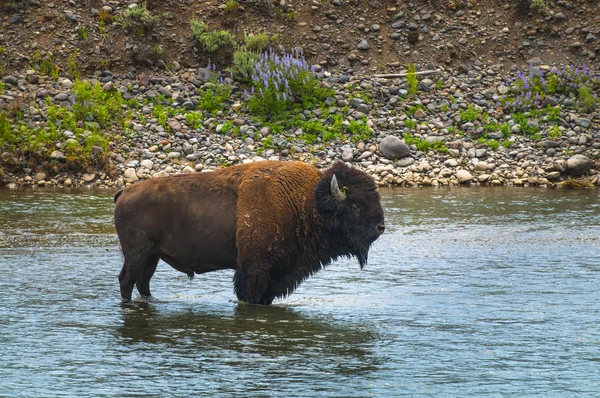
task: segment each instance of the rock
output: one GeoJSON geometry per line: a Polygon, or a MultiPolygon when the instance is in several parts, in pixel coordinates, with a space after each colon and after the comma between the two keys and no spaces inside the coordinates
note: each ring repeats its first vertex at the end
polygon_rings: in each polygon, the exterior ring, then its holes
{"type": "Polygon", "coordinates": [[[64,185],[66,186],[70,186],[72,185],[72,181],[71,178],[66,178],[64,181],[64,185]]]}
{"type": "Polygon", "coordinates": [[[197,171],[193,168],[189,166],[187,166],[183,169],[183,173],[186,174],[191,174],[196,172],[197,171]]]}
{"type": "Polygon", "coordinates": [[[352,148],[345,148],[343,149],[341,157],[344,162],[352,162],[354,157],[352,148]]]}
{"type": "Polygon", "coordinates": [[[566,165],[566,173],[573,176],[580,176],[586,174],[590,170],[592,165],[592,161],[588,157],[584,155],[579,154],[571,157],[567,160],[566,165]]]}
{"type": "Polygon", "coordinates": [[[50,158],[54,160],[61,161],[61,162],[66,161],[66,157],[61,151],[55,150],[50,154],[50,158]]]}
{"type": "Polygon", "coordinates": [[[154,164],[154,162],[148,159],[146,159],[141,161],[141,166],[147,169],[151,170],[153,168],[154,164]]]}
{"type": "Polygon", "coordinates": [[[564,21],[566,18],[566,16],[561,12],[559,12],[555,14],[554,17],[555,20],[561,22],[559,21],[564,21]]]}
{"type": "Polygon", "coordinates": [[[95,180],[96,178],[96,174],[94,173],[86,173],[82,176],[82,181],[83,179],[84,183],[89,183],[95,180]]]}
{"type": "Polygon", "coordinates": [[[444,162],[444,166],[449,167],[454,167],[458,166],[458,162],[454,159],[449,159],[444,162]]]}
{"type": "Polygon", "coordinates": [[[391,135],[384,138],[379,145],[379,149],[385,158],[393,160],[397,159],[401,159],[406,157],[410,155],[410,148],[397,137],[391,135]]]}
{"type": "Polygon", "coordinates": [[[473,178],[473,176],[466,170],[460,169],[456,174],[456,176],[460,184],[469,183],[473,178]]]}
{"type": "Polygon", "coordinates": [[[162,171],[152,174],[152,177],[155,178],[159,178],[168,177],[169,175],[166,171],[162,170],[162,171]]]}
{"type": "Polygon", "coordinates": [[[474,165],[474,169],[477,171],[483,171],[487,170],[488,166],[489,165],[485,162],[478,162],[474,165]]]}
{"type": "Polygon", "coordinates": [[[591,120],[587,118],[575,118],[574,121],[577,125],[582,127],[587,128],[590,126],[591,122],[591,120]]]}
{"type": "Polygon", "coordinates": [[[168,157],[171,159],[175,159],[181,157],[181,153],[176,151],[175,151],[168,153],[168,157]]]}
{"type": "Polygon", "coordinates": [[[175,121],[174,119],[169,121],[168,125],[172,132],[177,132],[181,131],[182,127],[180,123],[176,120],[175,121]]]}
{"type": "Polygon", "coordinates": [[[138,181],[139,179],[134,168],[127,168],[129,169],[125,170],[124,174],[123,174],[126,179],[133,181],[138,181]]]}
{"type": "Polygon", "coordinates": [[[10,75],[9,76],[5,76],[3,79],[3,82],[8,84],[16,86],[18,82],[18,81],[17,77],[10,75]]]}
{"type": "Polygon", "coordinates": [[[42,181],[46,179],[47,177],[46,173],[42,172],[38,172],[37,174],[36,172],[35,179],[37,181],[42,181]]]}
{"type": "Polygon", "coordinates": [[[397,161],[396,164],[399,167],[407,167],[415,163],[416,162],[414,158],[410,157],[406,157],[397,161]]]}
{"type": "Polygon", "coordinates": [[[112,91],[114,87],[114,85],[112,81],[110,82],[106,82],[108,83],[104,84],[103,89],[105,91],[112,91]]]}
{"type": "Polygon", "coordinates": [[[368,50],[369,49],[369,45],[367,41],[364,39],[362,39],[357,45],[357,49],[364,51],[368,50]]]}
{"type": "Polygon", "coordinates": [[[6,188],[9,189],[16,189],[18,187],[16,183],[10,183],[6,185],[6,188]]]}
{"type": "Polygon", "coordinates": [[[417,119],[421,119],[426,117],[427,116],[425,112],[421,109],[417,109],[415,113],[414,112],[414,117],[417,119]]]}

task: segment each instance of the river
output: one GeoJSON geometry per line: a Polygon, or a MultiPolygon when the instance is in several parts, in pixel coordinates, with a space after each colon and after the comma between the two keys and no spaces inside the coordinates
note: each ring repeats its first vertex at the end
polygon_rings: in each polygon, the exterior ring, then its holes
{"type": "Polygon", "coordinates": [[[121,305],[117,280],[122,261],[112,219],[112,192],[87,190],[0,190],[0,397],[156,397],[227,396],[336,397],[599,396],[600,386],[600,192],[517,188],[457,188],[449,189],[401,189],[381,191],[388,229],[372,248],[368,265],[362,272],[356,261],[338,261],[305,282],[294,294],[267,307],[238,304],[232,290],[232,271],[204,274],[191,281],[161,261],[151,284],[156,302],[121,305]]]}

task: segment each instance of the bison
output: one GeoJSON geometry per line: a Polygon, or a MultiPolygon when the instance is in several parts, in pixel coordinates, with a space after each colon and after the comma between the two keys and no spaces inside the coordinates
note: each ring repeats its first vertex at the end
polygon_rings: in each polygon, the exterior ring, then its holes
{"type": "Polygon", "coordinates": [[[370,246],[385,231],[384,216],[374,179],[365,173],[340,161],[322,173],[313,166],[299,162],[265,161],[219,169],[210,173],[200,173],[152,179],[124,188],[115,195],[115,224],[124,256],[124,264],[119,276],[121,297],[130,302],[134,283],[142,296],[151,296],[149,284],[160,259],[192,278],[196,274],[225,269],[234,269],[234,291],[239,299],[248,303],[270,305],[275,298],[288,296],[308,277],[339,257],[356,257],[362,268],[366,263],[370,246]]]}

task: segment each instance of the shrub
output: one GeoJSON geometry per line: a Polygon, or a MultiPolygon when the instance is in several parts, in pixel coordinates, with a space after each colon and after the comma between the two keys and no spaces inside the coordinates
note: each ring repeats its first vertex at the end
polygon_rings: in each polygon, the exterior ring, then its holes
{"type": "Polygon", "coordinates": [[[283,117],[296,106],[303,110],[316,107],[326,98],[333,95],[333,91],[320,87],[314,66],[310,67],[300,52],[294,54],[286,53],[279,55],[272,51],[262,54],[253,71],[251,87],[252,95],[248,102],[248,108],[252,114],[270,119],[283,117]]]}
{"type": "Polygon", "coordinates": [[[190,24],[193,35],[202,50],[206,52],[214,52],[220,48],[235,45],[235,36],[227,30],[213,31],[209,31],[208,25],[194,19],[191,19],[190,24]]]}
{"type": "Polygon", "coordinates": [[[123,21],[123,27],[127,29],[136,31],[136,33],[140,35],[144,32],[148,32],[152,30],[158,21],[158,17],[152,16],[146,7],[142,5],[137,5],[139,6],[129,9],[129,8],[125,11],[123,21]]]}
{"type": "Polygon", "coordinates": [[[233,66],[227,69],[231,74],[232,78],[237,80],[241,82],[249,83],[252,79],[252,73],[254,72],[256,65],[260,59],[260,53],[243,49],[239,49],[233,53],[233,66]]]}
{"type": "Polygon", "coordinates": [[[247,49],[251,51],[256,51],[261,52],[268,48],[270,45],[278,40],[279,36],[275,34],[270,36],[267,32],[254,33],[250,33],[244,32],[244,43],[247,49]]]}
{"type": "Polygon", "coordinates": [[[236,0],[226,0],[225,5],[225,9],[226,11],[230,11],[238,7],[239,7],[239,2],[236,0]]]}
{"type": "Polygon", "coordinates": [[[200,97],[198,107],[211,113],[215,113],[224,108],[227,100],[231,94],[232,90],[231,85],[226,83],[222,78],[219,78],[219,74],[215,71],[210,69],[209,66],[210,75],[207,83],[200,90],[200,97]]]}
{"type": "Polygon", "coordinates": [[[575,68],[571,66],[564,66],[560,68],[554,68],[549,72],[545,72],[541,69],[534,68],[530,65],[528,73],[518,71],[516,77],[509,80],[504,84],[510,88],[511,94],[507,95],[502,101],[505,105],[506,110],[515,112],[528,110],[541,107],[545,96],[556,93],[569,94],[573,94],[581,99],[581,94],[586,95],[586,89],[580,92],[580,87],[587,87],[588,90],[593,87],[597,86],[600,82],[587,67],[575,68]]]}

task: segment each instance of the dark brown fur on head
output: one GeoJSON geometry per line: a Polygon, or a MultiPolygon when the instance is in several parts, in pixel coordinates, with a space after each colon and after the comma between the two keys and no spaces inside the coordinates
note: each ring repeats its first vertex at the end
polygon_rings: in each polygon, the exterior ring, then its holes
{"type": "Polygon", "coordinates": [[[351,254],[357,256],[361,266],[366,264],[368,250],[372,242],[379,237],[378,226],[383,225],[384,221],[383,211],[380,204],[380,199],[374,179],[365,173],[338,160],[332,167],[325,171],[315,190],[315,199],[317,208],[324,218],[330,222],[334,236],[335,246],[342,247],[351,254]],[[336,200],[331,194],[331,181],[334,175],[342,192],[346,195],[346,199],[342,201],[336,200]]]}

